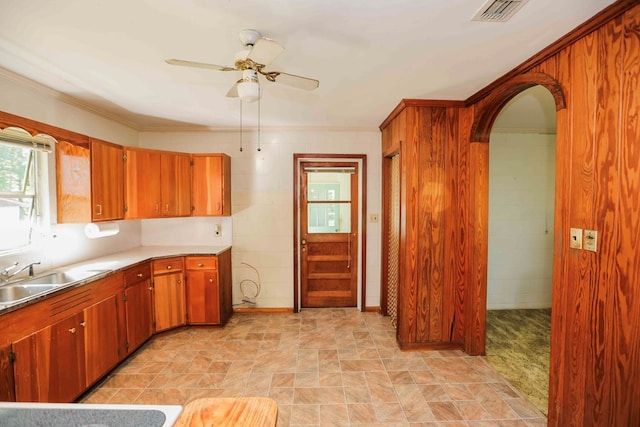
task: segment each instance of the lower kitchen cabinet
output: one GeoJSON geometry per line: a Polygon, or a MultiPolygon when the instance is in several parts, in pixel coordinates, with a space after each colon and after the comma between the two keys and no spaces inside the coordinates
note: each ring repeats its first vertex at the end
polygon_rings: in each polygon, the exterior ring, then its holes
{"type": "Polygon", "coordinates": [[[145,342],[153,334],[153,307],[150,263],[146,262],[125,270],[124,275],[124,289],[126,332],[127,341],[126,348],[128,353],[132,352],[145,342]]]}
{"type": "Polygon", "coordinates": [[[227,250],[217,256],[196,256],[186,257],[187,307],[188,324],[203,324],[218,325],[225,324],[232,313],[231,286],[231,251],[227,250]]]}
{"type": "Polygon", "coordinates": [[[82,324],[84,332],[85,357],[86,375],[85,384],[87,388],[117,365],[120,359],[119,350],[118,316],[117,303],[118,295],[113,295],[83,310],[84,312],[84,320],[82,324]]]}
{"type": "Polygon", "coordinates": [[[181,257],[176,258],[162,259],[153,261],[152,267],[153,271],[154,323],[156,332],[162,331],[186,324],[185,289],[183,269],[183,261],[181,257]]]}
{"type": "Polygon", "coordinates": [[[33,333],[22,339],[13,343],[14,363],[14,374],[16,401],[23,402],[71,402],[86,389],[85,373],[84,334],[82,328],[84,317],[82,311],[33,333]]]}

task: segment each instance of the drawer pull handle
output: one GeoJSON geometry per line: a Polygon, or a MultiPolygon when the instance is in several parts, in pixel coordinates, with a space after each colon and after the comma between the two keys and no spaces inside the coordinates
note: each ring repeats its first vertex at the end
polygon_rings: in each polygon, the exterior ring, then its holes
{"type": "Polygon", "coordinates": [[[204,267],[204,264],[203,263],[199,263],[198,266],[199,267],[204,267]]]}
{"type": "Polygon", "coordinates": [[[75,326],[74,328],[70,328],[69,331],[70,333],[75,334],[76,330],[75,326]]]}
{"type": "Polygon", "coordinates": [[[169,270],[173,269],[172,268],[171,264],[170,266],[169,264],[166,268],[169,270]]]}
{"type": "Polygon", "coordinates": [[[144,275],[142,273],[138,273],[137,276],[139,278],[140,278],[144,275]]]}

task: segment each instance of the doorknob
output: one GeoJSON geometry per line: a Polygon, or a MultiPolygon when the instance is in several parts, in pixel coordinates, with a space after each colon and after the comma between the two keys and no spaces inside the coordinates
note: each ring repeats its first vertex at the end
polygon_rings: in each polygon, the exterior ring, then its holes
{"type": "Polygon", "coordinates": [[[303,245],[307,243],[306,239],[302,239],[301,241],[301,245],[302,243],[303,245]]]}

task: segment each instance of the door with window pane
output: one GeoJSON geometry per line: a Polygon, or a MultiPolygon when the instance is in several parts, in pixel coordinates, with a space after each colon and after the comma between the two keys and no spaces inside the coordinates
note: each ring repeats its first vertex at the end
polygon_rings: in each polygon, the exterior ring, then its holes
{"type": "Polygon", "coordinates": [[[301,307],[357,307],[357,287],[358,259],[357,253],[358,207],[358,164],[353,162],[302,162],[300,177],[300,237],[301,307]]]}

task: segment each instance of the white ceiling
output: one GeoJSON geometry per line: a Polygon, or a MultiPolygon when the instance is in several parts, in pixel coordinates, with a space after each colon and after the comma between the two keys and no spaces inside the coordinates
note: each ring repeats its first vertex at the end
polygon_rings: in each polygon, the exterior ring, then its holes
{"type": "MultiPolygon", "coordinates": [[[[609,0],[531,0],[506,24],[470,21],[487,0],[57,0],[0,0],[0,66],[86,103],[140,129],[196,125],[217,128],[237,128],[239,121],[239,101],[224,96],[238,77],[237,73],[171,66],[164,62],[168,57],[233,66],[234,54],[242,48],[237,36],[240,29],[251,28],[282,44],[287,49],[267,68],[318,79],[321,86],[311,93],[262,80],[261,126],[376,129],[402,98],[463,100],[529,58],[613,2],[609,0]]],[[[245,105],[245,126],[257,117],[257,104],[245,105]]]]}

